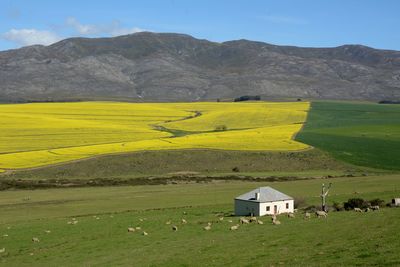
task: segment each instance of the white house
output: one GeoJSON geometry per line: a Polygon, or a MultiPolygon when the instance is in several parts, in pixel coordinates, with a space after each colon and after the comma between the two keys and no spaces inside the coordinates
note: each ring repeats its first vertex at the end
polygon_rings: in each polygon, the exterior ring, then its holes
{"type": "Polygon", "coordinates": [[[293,198],[270,187],[261,187],[246,193],[235,198],[235,216],[247,216],[251,215],[256,216],[260,216],[294,212],[294,202],[293,198]]]}

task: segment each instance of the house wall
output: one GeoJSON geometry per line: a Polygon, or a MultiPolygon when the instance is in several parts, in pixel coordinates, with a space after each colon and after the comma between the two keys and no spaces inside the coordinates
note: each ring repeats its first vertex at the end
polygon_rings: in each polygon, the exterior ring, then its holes
{"type": "Polygon", "coordinates": [[[260,203],[259,210],[259,216],[269,215],[273,215],[274,213],[274,205],[278,206],[277,207],[277,214],[286,213],[293,213],[294,211],[294,201],[292,200],[286,200],[282,201],[278,201],[272,202],[260,203]],[[286,207],[287,202],[289,205],[288,210],[286,207]],[[267,211],[267,207],[269,206],[270,207],[269,211],[267,211]]]}
{"type": "Polygon", "coordinates": [[[294,201],[292,200],[279,201],[273,202],[261,203],[249,201],[235,199],[235,216],[248,216],[252,214],[255,216],[274,215],[274,205],[277,205],[277,214],[284,213],[294,213],[294,201]],[[290,204],[287,210],[286,208],[286,203],[290,204]],[[266,207],[269,206],[270,210],[268,212],[266,207]]]}
{"type": "Polygon", "coordinates": [[[250,201],[240,200],[235,199],[235,215],[238,216],[248,216],[252,214],[255,216],[260,216],[259,213],[259,203],[250,201]]]}

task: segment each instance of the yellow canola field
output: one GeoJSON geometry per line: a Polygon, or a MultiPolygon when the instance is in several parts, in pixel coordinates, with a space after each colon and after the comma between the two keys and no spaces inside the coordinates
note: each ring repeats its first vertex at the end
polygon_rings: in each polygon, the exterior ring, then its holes
{"type": "Polygon", "coordinates": [[[285,103],[267,102],[217,103],[200,102],[196,103],[128,103],[106,102],[80,102],[78,103],[45,103],[0,105],[0,169],[16,169],[37,167],[107,154],[149,150],[182,149],[214,149],[237,150],[278,151],[292,151],[306,149],[307,145],[294,141],[292,137],[300,130],[306,119],[309,102],[289,102],[285,103]]]}

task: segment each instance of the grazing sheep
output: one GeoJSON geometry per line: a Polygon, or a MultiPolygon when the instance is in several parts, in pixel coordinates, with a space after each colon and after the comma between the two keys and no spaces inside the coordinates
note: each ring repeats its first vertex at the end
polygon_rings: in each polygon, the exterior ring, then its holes
{"type": "Polygon", "coordinates": [[[147,236],[149,234],[147,232],[143,231],[142,235],[147,236]]]}
{"type": "Polygon", "coordinates": [[[249,224],[250,223],[249,220],[248,220],[244,218],[243,218],[239,221],[243,224],[249,224]]]}
{"type": "Polygon", "coordinates": [[[68,221],[67,224],[69,224],[69,225],[73,223],[70,221],[68,221]]]}
{"type": "Polygon", "coordinates": [[[369,207],[374,211],[378,210],[381,208],[377,205],[369,207]]]}
{"type": "Polygon", "coordinates": [[[136,230],[141,230],[141,227],[135,227],[136,230]]]}
{"type": "Polygon", "coordinates": [[[361,212],[363,211],[359,208],[354,208],[354,211],[357,212],[361,212]]]}
{"type": "Polygon", "coordinates": [[[1,248],[3,249],[0,249],[0,253],[4,253],[5,252],[5,248],[1,248]]]}
{"type": "Polygon", "coordinates": [[[252,222],[257,222],[257,218],[255,217],[251,217],[249,220],[250,224],[252,222]]]}
{"type": "Polygon", "coordinates": [[[35,237],[33,237],[32,239],[32,243],[33,242],[37,243],[41,241],[37,238],[35,237]]]}
{"type": "Polygon", "coordinates": [[[272,223],[274,225],[279,225],[282,223],[278,220],[273,220],[272,223]]]}
{"type": "Polygon", "coordinates": [[[4,234],[3,237],[8,237],[9,235],[8,234],[4,234]]]}
{"type": "Polygon", "coordinates": [[[295,218],[295,215],[293,213],[289,213],[287,214],[288,218],[295,218]]]}
{"type": "Polygon", "coordinates": [[[213,224],[210,222],[208,222],[207,225],[210,226],[213,224]]]}
{"type": "Polygon", "coordinates": [[[228,220],[229,223],[233,223],[233,221],[232,220],[228,220]]]}
{"type": "Polygon", "coordinates": [[[232,226],[231,225],[230,230],[238,230],[239,226],[238,223],[237,225],[232,226]]]}
{"type": "Polygon", "coordinates": [[[75,225],[79,222],[78,221],[74,221],[70,224],[75,225]]]}
{"type": "Polygon", "coordinates": [[[273,221],[277,219],[277,216],[275,214],[271,216],[271,220],[273,221]]]}
{"type": "Polygon", "coordinates": [[[101,217],[96,217],[96,220],[99,220],[100,218],[101,217]]]}
{"type": "Polygon", "coordinates": [[[181,223],[183,224],[187,224],[187,221],[185,219],[181,219],[181,223]]]}
{"type": "Polygon", "coordinates": [[[76,218],[72,218],[72,221],[76,221],[76,218]]]}
{"type": "Polygon", "coordinates": [[[208,225],[203,228],[203,229],[207,231],[211,230],[211,226],[209,225],[208,225]]]}
{"type": "Polygon", "coordinates": [[[47,234],[52,233],[50,232],[52,231],[48,230],[43,231],[47,234]]]}
{"type": "Polygon", "coordinates": [[[294,213],[297,213],[298,211],[298,209],[294,209],[294,213]]]}
{"type": "Polygon", "coordinates": [[[169,220],[164,224],[169,225],[171,224],[171,220],[169,220]]]}
{"type": "Polygon", "coordinates": [[[261,224],[260,225],[264,224],[263,221],[259,220],[257,220],[257,224],[261,224]]]}
{"type": "Polygon", "coordinates": [[[224,219],[224,217],[220,217],[219,220],[219,221],[223,221],[224,219]]]}
{"type": "Polygon", "coordinates": [[[311,214],[308,212],[306,212],[304,216],[304,219],[310,219],[311,218],[311,214]]]}
{"type": "Polygon", "coordinates": [[[178,227],[175,225],[173,225],[172,228],[173,231],[178,231],[178,227]]]}
{"type": "Polygon", "coordinates": [[[138,220],[141,222],[143,222],[143,219],[141,218],[138,220]]]}
{"type": "Polygon", "coordinates": [[[318,218],[322,217],[327,218],[327,213],[324,211],[316,211],[316,215],[318,218]]]}
{"type": "Polygon", "coordinates": [[[135,232],[135,228],[131,227],[129,227],[127,228],[128,232],[135,232]]]}

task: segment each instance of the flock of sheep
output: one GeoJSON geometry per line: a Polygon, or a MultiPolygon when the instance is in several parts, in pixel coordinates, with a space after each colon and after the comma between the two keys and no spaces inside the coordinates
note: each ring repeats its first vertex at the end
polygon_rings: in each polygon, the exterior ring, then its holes
{"type": "MultiPolygon", "coordinates": [[[[241,217],[238,219],[238,223],[234,225],[230,225],[228,229],[232,231],[238,230],[241,225],[254,223],[257,224],[262,225],[265,223],[257,217],[251,216],[253,217],[241,217]]],[[[127,232],[130,233],[140,232],[144,236],[150,235],[139,226],[133,227],[131,226],[127,228],[127,232]]],[[[208,231],[212,230],[213,223],[219,223],[223,222],[225,218],[218,215],[219,217],[217,221],[209,222],[203,227],[203,230],[208,231]]],[[[358,208],[354,208],[354,212],[366,212],[372,210],[379,210],[379,206],[372,206],[364,210],[358,208]]],[[[175,232],[179,229],[177,224],[172,224],[171,219],[165,222],[166,225],[171,225],[171,230],[175,232]]],[[[315,213],[316,217],[321,218],[327,218],[328,214],[324,211],[316,211],[315,213]]],[[[274,225],[280,225],[281,223],[276,215],[271,215],[271,223],[274,225]]],[[[77,225],[79,221],[75,218],[73,218],[66,223],[69,225],[77,225]]],[[[311,212],[304,212],[304,219],[311,219],[311,212]]],[[[180,221],[180,225],[184,225],[189,222],[183,217],[180,221]]],[[[33,243],[39,243],[40,241],[38,237],[34,237],[31,239],[33,243]]],[[[296,217],[294,213],[289,213],[285,215],[289,218],[294,218],[296,217]]],[[[0,255],[6,252],[6,248],[0,248],[0,255]]],[[[231,224],[233,223],[233,219],[228,219],[227,222],[231,224]]],[[[101,218],[97,216],[93,216],[94,219],[98,220],[101,218]]],[[[46,235],[52,232],[49,230],[45,230],[46,235]]],[[[140,218],[139,220],[142,222],[147,219],[140,218]]],[[[9,236],[6,233],[3,237],[9,236]]],[[[110,215],[110,218],[113,218],[113,215],[110,215]]],[[[183,213],[186,215],[186,212],[183,213]]]]}

